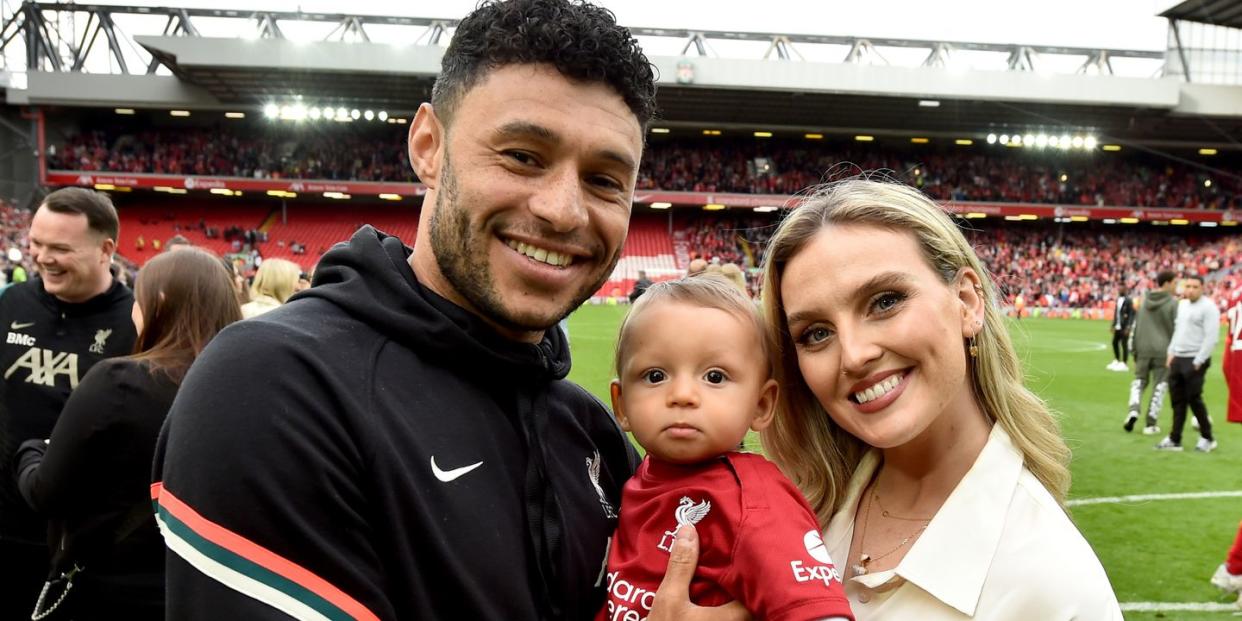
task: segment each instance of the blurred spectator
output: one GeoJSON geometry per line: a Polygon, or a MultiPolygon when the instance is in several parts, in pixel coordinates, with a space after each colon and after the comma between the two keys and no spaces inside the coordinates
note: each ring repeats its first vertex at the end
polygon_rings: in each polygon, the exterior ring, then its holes
{"type": "Polygon", "coordinates": [[[286,260],[273,258],[263,261],[257,271],[251,289],[251,301],[240,307],[244,318],[251,318],[265,313],[283,304],[296,292],[301,269],[296,264],[286,260]]]}

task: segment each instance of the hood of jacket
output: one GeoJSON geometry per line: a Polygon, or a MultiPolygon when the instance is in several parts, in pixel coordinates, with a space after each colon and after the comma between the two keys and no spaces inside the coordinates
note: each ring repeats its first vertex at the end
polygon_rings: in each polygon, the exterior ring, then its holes
{"type": "Polygon", "coordinates": [[[1156,311],[1168,305],[1176,305],[1177,300],[1173,295],[1168,292],[1156,289],[1147,293],[1142,305],[1150,311],[1156,311]]]}
{"type": "Polygon", "coordinates": [[[529,379],[555,380],[564,378],[570,370],[570,351],[563,333],[554,327],[547,330],[538,344],[516,342],[502,336],[475,314],[458,306],[419,283],[408,260],[413,250],[396,238],[367,225],[360,228],[348,241],[335,246],[323,256],[316,269],[312,287],[292,299],[319,298],[330,302],[382,334],[411,348],[439,358],[447,364],[467,366],[476,369],[519,374],[529,379]]]}

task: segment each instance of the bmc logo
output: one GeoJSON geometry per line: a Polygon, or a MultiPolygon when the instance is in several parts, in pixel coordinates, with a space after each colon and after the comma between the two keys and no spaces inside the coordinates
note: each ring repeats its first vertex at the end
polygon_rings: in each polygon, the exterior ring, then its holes
{"type": "Polygon", "coordinates": [[[35,337],[25,334],[9,332],[7,336],[7,344],[15,344],[30,347],[35,345],[36,341],[35,337]]]}
{"type": "Polygon", "coordinates": [[[67,377],[71,389],[76,389],[80,378],[78,370],[78,355],[73,353],[57,352],[37,347],[31,347],[26,353],[21,356],[5,371],[4,378],[8,379],[20,369],[26,369],[30,372],[24,381],[50,387],[55,386],[58,376],[63,375],[67,377]]]}

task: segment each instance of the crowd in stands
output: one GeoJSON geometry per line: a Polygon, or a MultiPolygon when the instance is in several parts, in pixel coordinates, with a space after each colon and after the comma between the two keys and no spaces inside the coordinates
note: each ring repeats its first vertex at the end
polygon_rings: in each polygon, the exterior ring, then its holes
{"type": "Polygon", "coordinates": [[[686,244],[690,259],[700,258],[721,263],[733,263],[746,268],[758,267],[767,243],[775,228],[775,220],[771,218],[724,218],[703,217],[695,218],[687,225],[679,229],[673,234],[686,244]]]}
{"type": "Polygon", "coordinates": [[[404,131],[381,131],[375,128],[318,130],[272,125],[242,132],[222,127],[173,131],[144,128],[127,131],[123,128],[87,131],[69,137],[48,149],[48,164],[51,169],[192,175],[373,181],[417,181],[408,163],[404,131]]]}
{"type": "MultiPolygon", "coordinates": [[[[1151,231],[1077,231],[1038,227],[999,227],[968,232],[968,236],[980,257],[999,283],[1004,300],[1010,303],[1021,294],[1028,305],[1049,308],[1105,308],[1122,291],[1142,292],[1154,288],[1154,276],[1162,270],[1171,270],[1179,274],[1196,273],[1204,277],[1228,273],[1242,264],[1242,235],[1215,235],[1208,237],[1183,236],[1151,231]]],[[[1233,280],[1225,278],[1227,288],[1233,280]]],[[[1207,282],[1210,289],[1214,279],[1207,282]]]]}
{"type": "Polygon", "coordinates": [[[865,171],[884,170],[892,177],[917,187],[938,200],[991,201],[1104,206],[1127,206],[1188,208],[1242,208],[1242,180],[1234,174],[1214,175],[1198,167],[1165,158],[1110,153],[1049,150],[1033,151],[985,145],[951,151],[934,148],[897,148],[820,145],[808,142],[766,141],[722,142],[723,141],[660,141],[647,146],[638,184],[641,189],[789,195],[817,183],[865,171]]]}
{"type": "MultiPolygon", "coordinates": [[[[878,169],[917,187],[936,199],[1177,208],[1242,208],[1242,179],[1235,175],[1218,174],[1183,159],[1133,152],[1123,153],[1016,149],[981,143],[967,148],[926,145],[895,145],[785,140],[654,140],[646,149],[637,187],[643,189],[789,195],[827,179],[878,169]]],[[[50,168],[73,170],[374,181],[415,181],[405,150],[405,126],[388,124],[304,125],[265,123],[176,130],[139,127],[86,131],[54,142],[47,158],[50,168]]],[[[1213,164],[1224,169],[1233,168],[1224,161],[1213,164]]]]}
{"type": "MultiPolygon", "coordinates": [[[[1112,229],[1090,227],[1012,226],[966,230],[967,236],[1001,288],[1002,301],[1010,305],[1020,294],[1028,306],[1046,308],[1106,308],[1122,289],[1139,292],[1152,288],[1156,272],[1169,269],[1181,274],[1196,273],[1209,278],[1209,290],[1219,274],[1223,291],[1242,281],[1242,235],[1175,235],[1168,231],[1112,229]]],[[[735,263],[748,269],[760,266],[764,245],[776,226],[776,218],[732,218],[704,215],[682,224],[676,233],[686,241],[689,259],[701,258],[714,263],[735,263]]],[[[752,270],[752,287],[758,285],[757,270],[752,270]]]]}

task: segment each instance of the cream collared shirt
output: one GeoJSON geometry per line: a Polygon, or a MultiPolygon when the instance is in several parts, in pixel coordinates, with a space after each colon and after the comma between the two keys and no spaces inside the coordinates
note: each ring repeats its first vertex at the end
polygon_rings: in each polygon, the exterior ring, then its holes
{"type": "Polygon", "coordinates": [[[848,486],[845,503],[830,522],[823,539],[845,581],[846,594],[859,621],[929,621],[975,619],[1014,621],[1109,621],[1123,618],[1110,582],[1092,549],[1043,485],[1023,465],[1022,457],[1000,425],[994,425],[988,440],[977,460],[896,568],[848,579],[857,560],[848,557],[860,495],[882,462],[877,449],[866,454],[848,486]]]}

